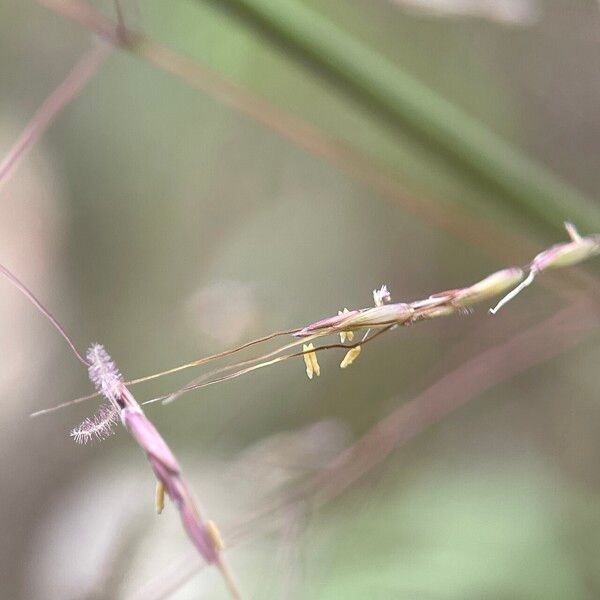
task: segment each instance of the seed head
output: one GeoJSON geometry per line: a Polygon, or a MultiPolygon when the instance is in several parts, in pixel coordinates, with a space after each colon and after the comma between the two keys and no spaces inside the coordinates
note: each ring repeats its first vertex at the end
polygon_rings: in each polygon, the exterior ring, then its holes
{"type": "Polygon", "coordinates": [[[517,285],[523,279],[524,275],[522,269],[514,267],[501,270],[492,274],[470,287],[459,290],[453,299],[452,304],[459,307],[466,307],[501,294],[517,285]]]}
{"type": "Polygon", "coordinates": [[[412,302],[410,305],[414,311],[409,323],[452,315],[458,310],[451,302],[454,296],[455,290],[443,293],[435,295],[423,300],[412,302]]]}
{"type": "Polygon", "coordinates": [[[579,238],[579,240],[555,245],[537,255],[533,260],[531,264],[531,270],[538,272],[551,268],[558,268],[572,266],[579,263],[600,253],[600,243],[598,239],[592,236],[579,238]]]}
{"type": "Polygon", "coordinates": [[[533,282],[537,274],[547,269],[572,266],[600,254],[600,236],[596,234],[582,237],[572,223],[565,222],[565,228],[571,240],[570,242],[557,244],[536,255],[529,266],[529,274],[521,283],[504,297],[490,312],[494,315],[505,304],[533,282]]]}
{"type": "Polygon", "coordinates": [[[344,331],[395,324],[400,325],[407,321],[413,316],[414,310],[409,304],[403,303],[397,303],[395,304],[387,304],[357,311],[350,312],[348,317],[337,326],[344,331]]]}

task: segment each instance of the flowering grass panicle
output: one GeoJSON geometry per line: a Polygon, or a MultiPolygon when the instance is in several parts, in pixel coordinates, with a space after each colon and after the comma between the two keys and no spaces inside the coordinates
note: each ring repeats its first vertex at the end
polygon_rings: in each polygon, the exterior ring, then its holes
{"type": "MultiPolygon", "coordinates": [[[[86,356],[89,363],[89,377],[96,387],[111,403],[110,408],[114,414],[119,414],[123,424],[145,453],[157,480],[155,496],[155,506],[158,513],[162,512],[165,492],[179,511],[182,525],[198,551],[207,563],[216,565],[222,573],[233,598],[240,598],[239,593],[221,555],[222,541],[213,522],[202,518],[183,476],[179,463],[157,429],[149,420],[123,381],[123,377],[113,361],[102,345],[94,343],[88,350],[86,356]]],[[[93,418],[83,422],[78,429],[85,430],[88,424],[94,422],[93,418]]]]}
{"type": "Polygon", "coordinates": [[[103,439],[112,433],[112,426],[119,415],[123,424],[145,453],[157,480],[157,490],[155,496],[155,505],[158,512],[162,511],[165,491],[178,510],[183,527],[199,553],[208,564],[215,565],[220,571],[232,597],[236,599],[241,597],[231,574],[221,553],[223,544],[215,524],[202,518],[175,457],[158,431],[149,420],[127,387],[120,372],[102,345],[92,343],[84,358],[71,338],[60,324],[27,287],[6,268],[0,264],[0,272],[24,294],[51,323],[66,341],[77,359],[87,367],[89,377],[98,391],[109,403],[102,406],[95,415],[86,419],[70,433],[76,443],[84,443],[93,439],[103,439]]]}
{"type": "Polygon", "coordinates": [[[221,571],[233,597],[238,598],[239,594],[221,555],[222,542],[214,523],[201,517],[175,456],[128,389],[128,385],[198,366],[281,336],[293,335],[298,339],[260,356],[214,369],[167,396],[147,401],[151,402],[173,398],[189,391],[231,379],[286,360],[303,357],[308,377],[322,373],[317,358],[318,352],[334,348],[342,348],[347,352],[340,365],[343,370],[355,362],[364,346],[376,337],[393,329],[433,318],[471,312],[474,305],[510,290],[491,312],[495,312],[534,280],[537,274],[547,269],[571,266],[600,254],[600,235],[581,237],[573,225],[566,223],[566,228],[571,240],[551,247],[541,252],[524,268],[512,267],[498,271],[469,286],[439,292],[417,301],[392,303],[387,285],[373,292],[373,306],[359,309],[339,311],[337,315],[325,318],[300,328],[276,332],[241,345],[236,348],[198,359],[154,375],[126,382],[103,346],[93,343],[84,358],[61,326],[26,287],[6,269],[0,265],[0,272],[22,291],[50,321],[65,339],[75,355],[88,369],[90,379],[98,390],[96,394],[76,400],[83,400],[102,394],[110,403],[101,407],[97,414],[85,420],[70,433],[77,443],[108,437],[118,414],[123,424],[145,453],[157,480],[155,499],[156,511],[161,513],[166,494],[179,511],[183,527],[202,557],[221,571]],[[315,346],[314,341],[328,335],[339,335],[341,343],[332,343],[315,346]],[[366,331],[358,342],[350,343],[358,330],[366,331]]]}

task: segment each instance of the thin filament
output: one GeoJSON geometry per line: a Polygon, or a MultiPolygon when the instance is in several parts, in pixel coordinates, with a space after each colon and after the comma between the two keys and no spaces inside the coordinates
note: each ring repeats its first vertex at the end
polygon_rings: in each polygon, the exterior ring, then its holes
{"type": "Polygon", "coordinates": [[[532,269],[526,279],[525,279],[516,287],[499,301],[495,307],[490,309],[489,311],[491,314],[495,314],[507,303],[511,300],[517,295],[526,287],[530,285],[533,281],[537,273],[538,272],[532,269]]]}
{"type": "MultiPolygon", "coordinates": [[[[247,342],[233,349],[225,351],[201,358],[193,361],[161,372],[124,382],[125,386],[130,386],[155,379],[167,375],[171,374],[196,366],[231,355],[249,347],[285,335],[290,335],[300,330],[299,327],[289,330],[276,332],[247,342]]],[[[95,398],[99,396],[101,392],[94,392],[94,393],[61,403],[54,406],[31,413],[30,417],[35,417],[54,412],[63,408],[95,398]]]]}
{"type": "Polygon", "coordinates": [[[71,400],[63,402],[55,406],[39,410],[30,414],[30,417],[36,417],[53,412],[66,407],[80,403],[87,400],[95,398],[101,395],[100,392],[94,392],[94,393],[71,400]]]}
{"type": "Polygon", "coordinates": [[[275,357],[270,360],[265,360],[285,350],[330,333],[331,332],[321,332],[297,342],[291,343],[263,356],[220,368],[205,374],[175,392],[154,398],[142,403],[146,405],[161,401],[165,404],[170,403],[185,393],[234,379],[259,369],[294,358],[302,356],[310,352],[317,352],[337,348],[348,350],[365,344],[396,326],[396,323],[384,327],[368,337],[356,343],[347,345],[339,343],[320,346],[310,350],[306,350],[275,357]],[[210,379],[213,375],[235,368],[239,370],[214,379],[210,379]]]}
{"type": "Polygon", "coordinates": [[[231,355],[249,347],[285,335],[290,335],[300,330],[300,328],[295,328],[290,330],[280,331],[255,339],[229,350],[224,351],[195,360],[164,371],[140,378],[125,382],[125,385],[134,385],[142,382],[149,381],[167,375],[173,374],[186,369],[204,364],[208,362],[222,358],[231,355]]]}
{"type": "MultiPolygon", "coordinates": [[[[285,351],[322,336],[324,333],[319,332],[307,338],[292,342],[260,356],[230,365],[226,365],[208,372],[193,380],[178,390],[166,396],[161,397],[165,404],[171,403],[181,395],[186,392],[196,389],[204,382],[210,378],[221,373],[234,369],[256,364],[271,358],[285,351]]],[[[272,364],[273,360],[268,363],[272,364]]]]}
{"type": "Polygon", "coordinates": [[[0,264],[0,273],[6,277],[17,289],[27,297],[42,314],[46,317],[65,340],[78,360],[87,367],[88,363],[78,350],[71,337],[67,334],[65,330],[56,319],[42,304],[30,290],[14,275],[5,267],[0,264]]]}

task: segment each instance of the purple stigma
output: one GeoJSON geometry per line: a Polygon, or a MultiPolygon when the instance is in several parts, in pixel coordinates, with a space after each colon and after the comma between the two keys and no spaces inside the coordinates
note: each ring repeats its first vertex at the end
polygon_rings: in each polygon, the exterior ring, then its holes
{"type": "Polygon", "coordinates": [[[100,408],[96,414],[91,417],[86,418],[82,423],[69,433],[76,443],[83,444],[96,440],[100,441],[108,437],[113,434],[113,426],[117,419],[117,412],[112,405],[105,404],[100,408]]]}
{"type": "Polygon", "coordinates": [[[113,361],[102,345],[98,344],[93,344],[88,350],[86,356],[89,365],[88,370],[89,377],[99,392],[101,392],[117,409],[119,406],[118,400],[121,394],[123,378],[121,374],[113,361]]]}

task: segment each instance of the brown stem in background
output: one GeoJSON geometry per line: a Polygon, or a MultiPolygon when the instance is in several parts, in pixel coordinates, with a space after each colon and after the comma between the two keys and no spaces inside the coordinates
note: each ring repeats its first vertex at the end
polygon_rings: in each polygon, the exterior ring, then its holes
{"type": "MultiPolygon", "coordinates": [[[[386,199],[398,204],[426,223],[447,233],[495,259],[508,263],[518,263],[523,254],[534,254],[535,244],[513,231],[508,233],[488,220],[477,218],[455,205],[446,208],[420,194],[419,199],[409,195],[398,182],[392,170],[333,136],[255,94],[236,85],[200,62],[161,44],[146,35],[122,30],[117,23],[106,17],[82,0],[38,0],[38,3],[64,16],[103,38],[110,43],[137,56],[158,68],[177,77],[192,87],[208,94],[238,113],[248,117],[314,156],[320,158],[386,199]]],[[[580,284],[600,290],[597,282],[582,269],[574,269],[566,276],[570,283],[580,284]]],[[[562,296],[571,301],[576,298],[570,286],[560,286],[561,278],[551,274],[546,282],[562,296]]]]}
{"type": "Polygon", "coordinates": [[[64,107],[74,100],[108,57],[112,51],[111,47],[104,44],[95,44],[77,63],[61,83],[44,101],[8,152],[0,164],[0,185],[7,181],[15,169],[20,158],[33,146],[64,107]]]}
{"type": "Polygon", "coordinates": [[[144,34],[129,32],[119,36],[118,25],[82,0],[38,0],[39,3],[86,28],[112,44],[137,56],[158,68],[179,78],[192,87],[207,93],[238,113],[247,116],[316,157],[323,159],[354,179],[391,201],[397,203],[430,225],[445,231],[495,258],[512,263],[518,261],[520,253],[529,254],[534,252],[533,243],[511,232],[509,244],[506,234],[488,221],[475,218],[456,207],[444,208],[435,202],[422,198],[416,199],[404,191],[390,170],[336,138],[255,94],[234,84],[196,59],[191,58],[159,43],[144,34]]]}

